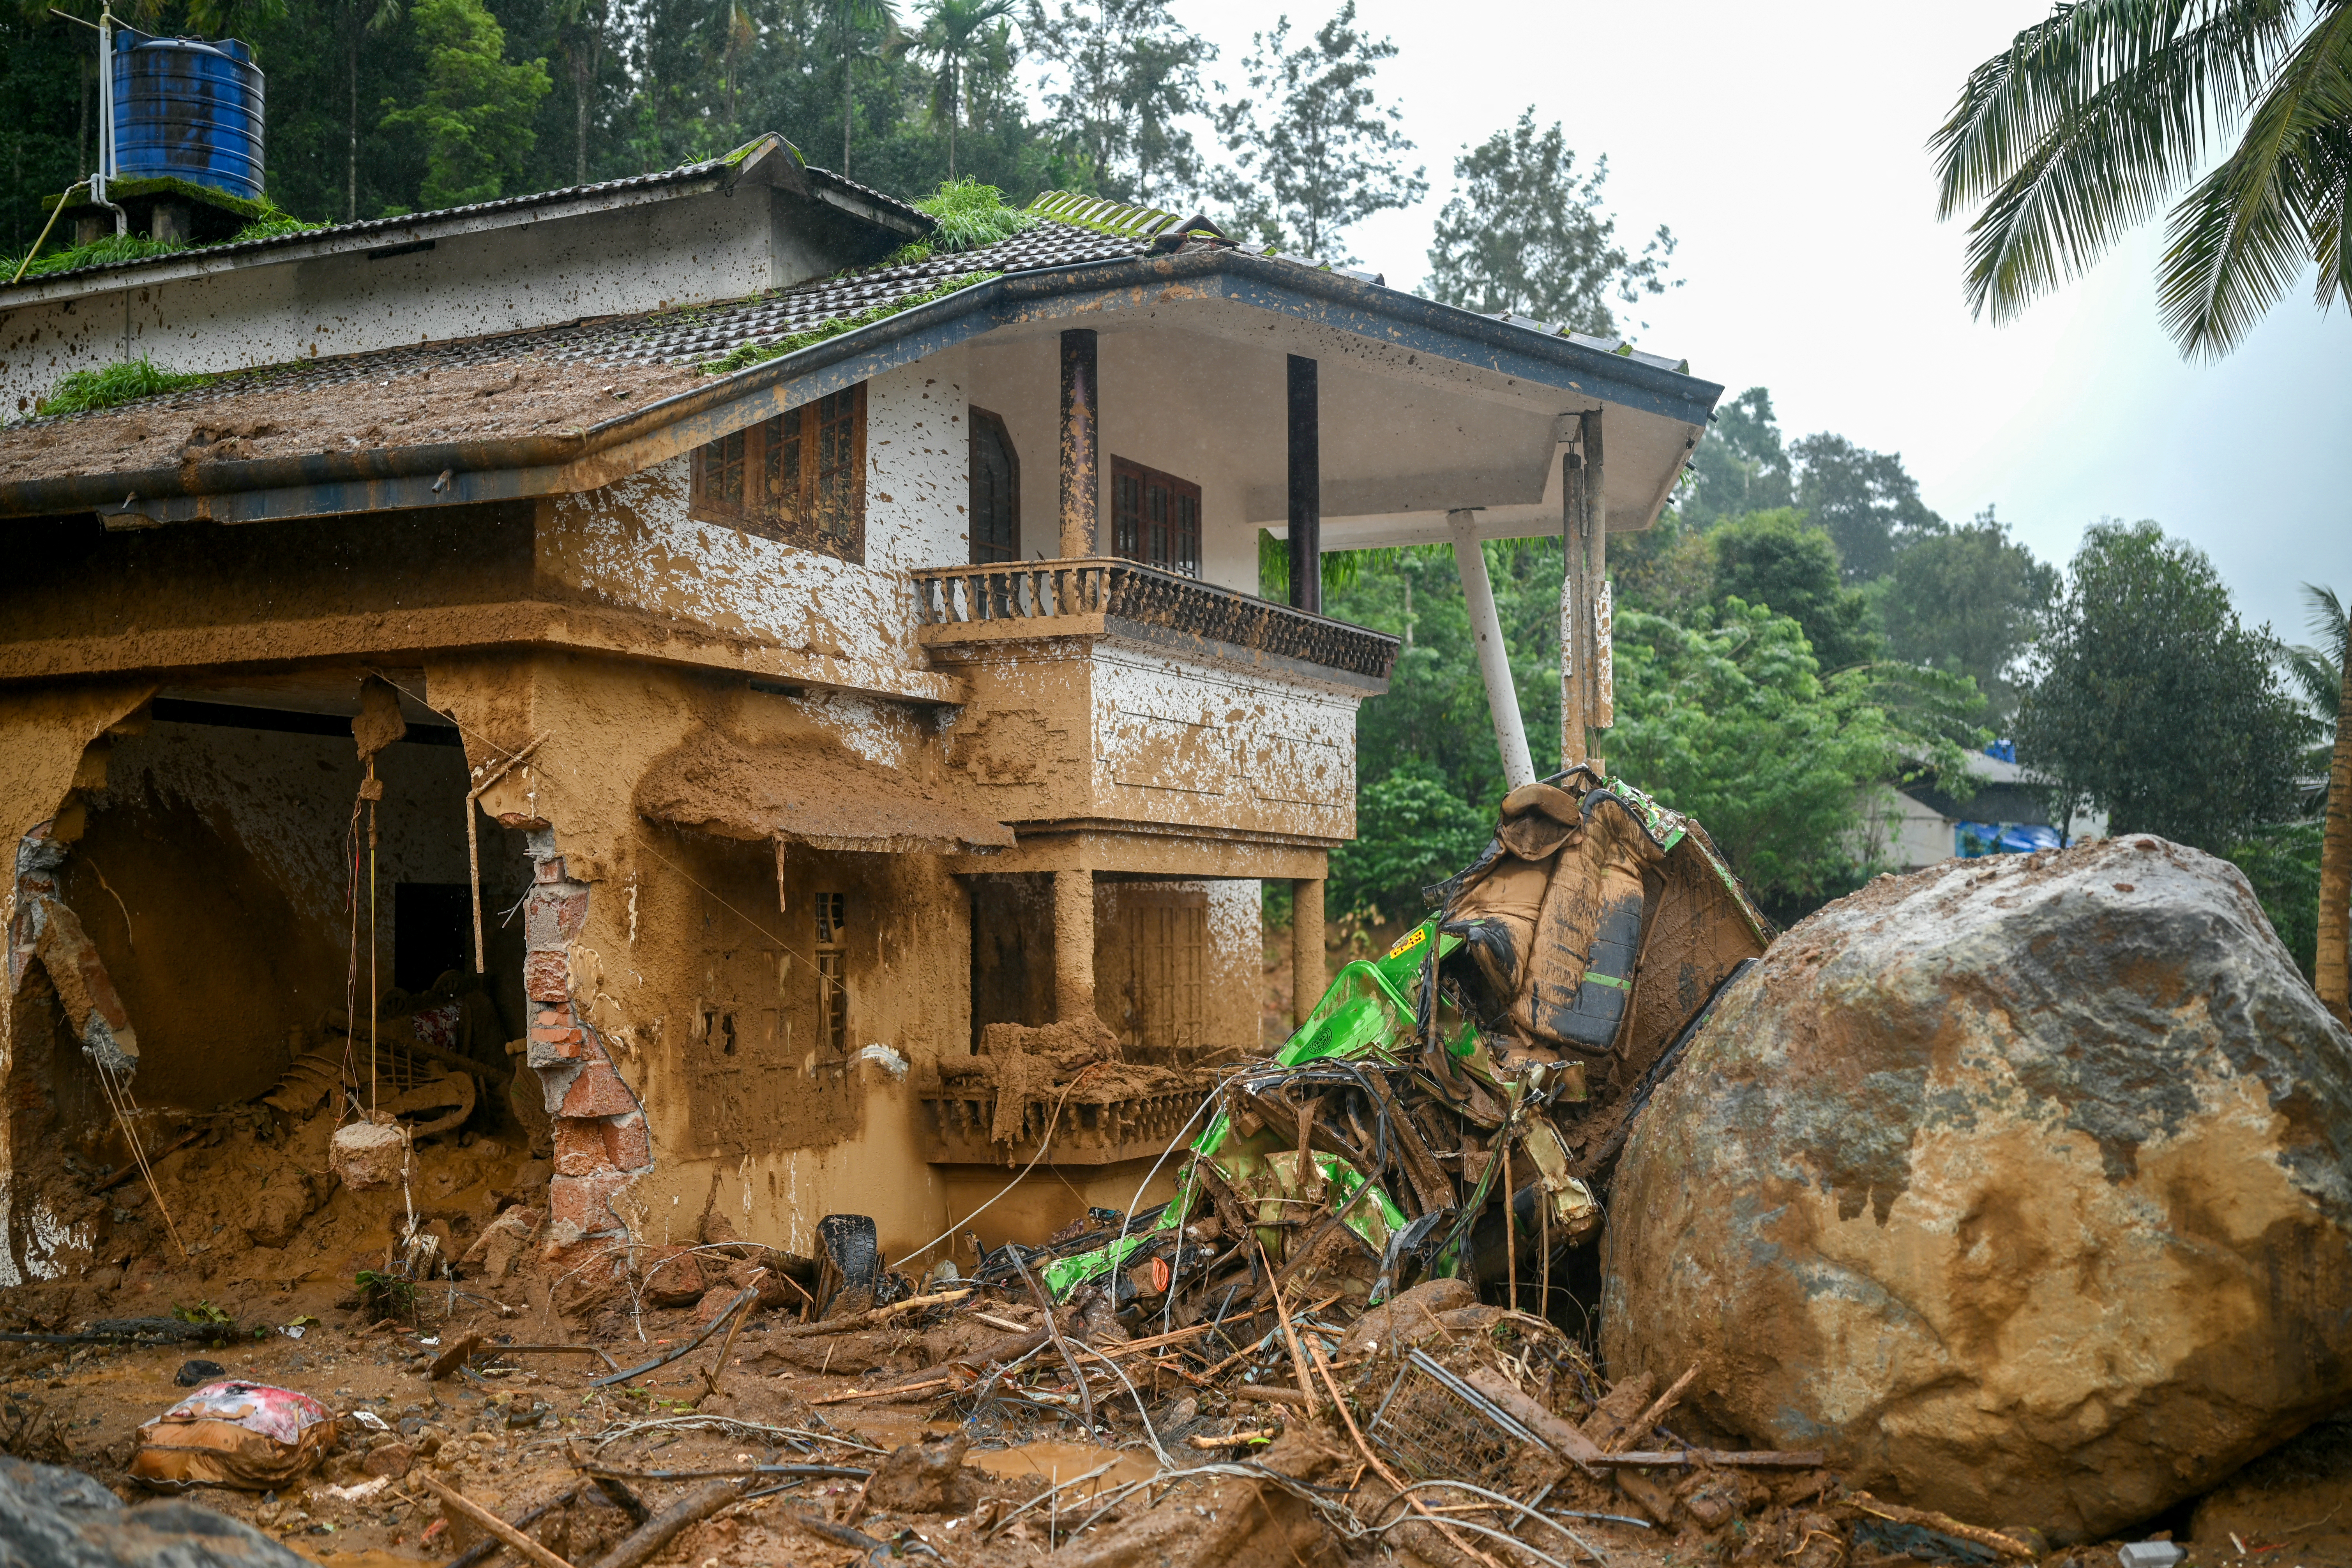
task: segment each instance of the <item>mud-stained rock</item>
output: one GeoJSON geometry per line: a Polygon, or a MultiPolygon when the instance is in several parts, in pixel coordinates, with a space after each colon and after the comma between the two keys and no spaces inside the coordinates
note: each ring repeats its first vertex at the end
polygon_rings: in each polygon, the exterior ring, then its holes
{"type": "Polygon", "coordinates": [[[866,1504],[871,1510],[916,1514],[965,1512],[976,1505],[980,1495],[980,1479],[965,1468],[964,1461],[971,1444],[970,1434],[960,1431],[947,1436],[928,1436],[919,1441],[899,1447],[876,1466],[866,1489],[866,1504]]]}
{"type": "Polygon", "coordinates": [[[2324,1013],[2232,866],[2149,837],[1961,863],[1878,881],[1797,926],[1728,992],[1636,1128],[1616,1180],[1605,1254],[1604,1348],[1612,1377],[1704,1369],[1692,1400],[1709,1423],[1771,1447],[1824,1447],[1851,1482],[1978,1522],[2030,1524],[2062,1541],[2105,1533],[2191,1496],[2352,1397],[2352,1036],[2324,1013]]]}
{"type": "Polygon", "coordinates": [[[1449,1278],[1423,1281],[1398,1294],[1391,1300],[1370,1310],[1350,1324],[1337,1351],[1341,1358],[1401,1341],[1409,1345],[1444,1336],[1447,1330],[1438,1315],[1476,1306],[1476,1290],[1465,1280],[1449,1278]]]}
{"type": "Polygon", "coordinates": [[[7,1568],[308,1568],[308,1561],[247,1525],[194,1502],[176,1500],[151,1502],[131,1509],[97,1482],[75,1470],[0,1458],[0,1564],[7,1568]]]}

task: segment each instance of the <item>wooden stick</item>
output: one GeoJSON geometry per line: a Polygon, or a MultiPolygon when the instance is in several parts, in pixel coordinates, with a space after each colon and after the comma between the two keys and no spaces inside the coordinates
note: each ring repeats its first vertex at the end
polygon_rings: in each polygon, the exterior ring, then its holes
{"type": "Polygon", "coordinates": [[[428,1473],[418,1472],[418,1480],[447,1507],[459,1512],[522,1556],[543,1568],[572,1568],[570,1563],[514,1526],[428,1473]]]}
{"type": "Polygon", "coordinates": [[[1096,1415],[1089,1386],[1055,1316],[1054,1303],[1035,1279],[1016,1245],[1008,1249],[1008,1254],[1024,1284],[1028,1287],[1044,1317],[1044,1325],[1076,1384],[1088,1432],[1092,1432],[1096,1425],[1096,1415]]]}
{"type": "Polygon", "coordinates": [[[1940,1512],[1882,1501],[1865,1491],[1849,1492],[1847,1500],[1864,1511],[1889,1521],[1920,1526],[1977,1543],[2006,1556],[2032,1562],[2037,1555],[2032,1548],[2008,1535],[1962,1522],[1940,1512]]]}
{"type": "Polygon", "coordinates": [[[1655,1399],[1627,1431],[1626,1436],[1630,1438],[1646,1435],[1666,1415],[1698,1375],[1700,1366],[1695,1363],[1675,1383],[1655,1399]]]}
{"type": "Polygon", "coordinates": [[[1641,1451],[1601,1454],[1592,1460],[1595,1465],[1620,1467],[1675,1467],[1699,1463],[1735,1468],[1815,1468],[1827,1463],[1822,1450],[1784,1451],[1759,1450],[1747,1451],[1691,1448],[1668,1451],[1641,1451]]]}
{"type": "Polygon", "coordinates": [[[1517,1389],[1498,1373],[1486,1367],[1470,1372],[1468,1382],[1481,1394],[1527,1427],[1556,1452],[1592,1476],[1602,1457],[1598,1447],[1581,1431],[1517,1389]]]}
{"type": "Polygon", "coordinates": [[[1277,1278],[1261,1242],[1259,1247],[1261,1259],[1265,1262],[1281,1331],[1293,1363],[1307,1415],[1311,1418],[1316,1415],[1317,1405],[1308,1364],[1284,1300],[1277,1278]]]}
{"type": "MultiPolygon", "coordinates": [[[[502,1537],[489,1536],[452,1559],[446,1568],[472,1568],[492,1556],[506,1544],[502,1537]]],[[[575,1488],[565,1491],[520,1515],[513,1522],[517,1529],[527,1528],[555,1510],[565,1506],[573,1500],[581,1489],[575,1488]]]]}
{"type": "Polygon", "coordinates": [[[598,1562],[594,1568],[634,1568],[651,1560],[686,1529],[715,1514],[741,1499],[745,1487],[738,1480],[715,1481],[647,1521],[598,1562]]]}
{"type": "Polygon", "coordinates": [[[963,1288],[912,1298],[838,1319],[824,1319],[804,1323],[785,1325],[769,1331],[770,1342],[849,1331],[877,1325],[892,1318],[927,1307],[954,1302],[973,1294],[978,1287],[963,1288]]]}
{"type": "Polygon", "coordinates": [[[427,1369],[427,1382],[437,1382],[447,1376],[467,1362],[482,1343],[482,1335],[470,1331],[442,1350],[427,1369]]]}
{"type": "Polygon", "coordinates": [[[1279,1436],[1283,1431],[1278,1426],[1220,1436],[1193,1435],[1185,1439],[1188,1445],[1197,1449],[1213,1450],[1236,1446],[1249,1442],[1272,1439],[1279,1436]]]}
{"type": "Polygon", "coordinates": [[[1230,1397],[1237,1401],[1306,1405],[1307,1400],[1297,1390],[1277,1387],[1244,1384],[1230,1391],[1230,1397]]]}
{"type": "Polygon", "coordinates": [[[912,1384],[851,1391],[810,1401],[811,1405],[823,1405],[878,1398],[955,1385],[959,1381],[953,1377],[942,1377],[912,1384]]]}
{"type": "Polygon", "coordinates": [[[757,1300],[756,1288],[746,1288],[708,1325],[689,1341],[637,1367],[615,1372],[593,1380],[588,1386],[593,1388],[633,1380],[690,1353],[725,1324],[748,1300],[757,1300]]]}
{"type": "Polygon", "coordinates": [[[713,1363],[703,1373],[709,1394],[715,1395],[720,1392],[719,1380],[723,1372],[740,1329],[756,1301],[755,1296],[751,1300],[741,1302],[731,1315],[732,1324],[721,1343],[721,1347],[713,1363]]]}
{"type": "MultiPolygon", "coordinates": [[[[101,1194],[126,1182],[141,1173],[138,1161],[132,1161],[92,1188],[93,1194],[101,1194]]],[[[163,1150],[148,1157],[150,1166],[201,1138],[210,1129],[202,1127],[187,1133],[163,1150]]]]}

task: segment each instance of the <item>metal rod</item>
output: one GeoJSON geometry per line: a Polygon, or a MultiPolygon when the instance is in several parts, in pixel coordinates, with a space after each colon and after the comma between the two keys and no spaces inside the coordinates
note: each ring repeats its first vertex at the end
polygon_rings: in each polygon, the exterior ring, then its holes
{"type": "Polygon", "coordinates": [[[1449,510],[1447,521],[1487,696],[1507,790],[1534,781],[1535,775],[1488,574],[1475,531],[1475,510],[1449,510]]]}

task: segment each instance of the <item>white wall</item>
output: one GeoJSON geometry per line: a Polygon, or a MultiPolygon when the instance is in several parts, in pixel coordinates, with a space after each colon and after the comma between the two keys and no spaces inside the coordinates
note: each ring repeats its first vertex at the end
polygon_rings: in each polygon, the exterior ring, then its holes
{"type": "MultiPolygon", "coordinates": [[[[784,218],[800,198],[746,182],[731,198],[715,192],[436,237],[433,248],[373,260],[359,249],[302,261],[260,257],[207,275],[0,309],[0,411],[22,417],[59,375],[142,355],[170,370],[217,372],[539,327],[579,318],[739,298],[816,274],[805,258],[791,276],[777,275],[770,205],[784,218]]],[[[377,249],[397,247],[397,234],[384,236],[377,249]]]]}

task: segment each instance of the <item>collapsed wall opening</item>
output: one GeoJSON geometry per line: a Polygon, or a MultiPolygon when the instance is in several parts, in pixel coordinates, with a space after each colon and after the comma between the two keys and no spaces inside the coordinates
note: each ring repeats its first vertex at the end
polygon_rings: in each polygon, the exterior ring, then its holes
{"type": "Polygon", "coordinates": [[[457,731],[411,696],[396,700],[406,730],[363,761],[353,737],[363,672],[334,669],[231,687],[167,689],[87,749],[64,808],[16,849],[16,936],[39,931],[10,997],[9,1268],[28,1279],[285,1245],[332,1192],[324,1147],[336,1121],[373,1108],[398,1116],[416,1134],[470,1143],[484,1134],[518,1152],[533,1140],[509,1095],[525,1021],[522,921],[506,917],[532,882],[523,836],[490,826],[479,837],[484,963],[476,973],[467,819],[469,776],[457,731]],[[89,1016],[106,1016],[123,1047],[109,1073],[89,1016]],[[193,1195],[165,1203],[142,1161],[193,1195]]]}

